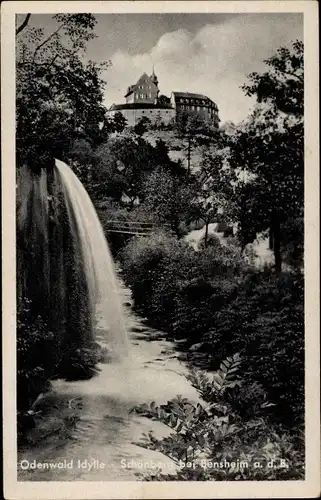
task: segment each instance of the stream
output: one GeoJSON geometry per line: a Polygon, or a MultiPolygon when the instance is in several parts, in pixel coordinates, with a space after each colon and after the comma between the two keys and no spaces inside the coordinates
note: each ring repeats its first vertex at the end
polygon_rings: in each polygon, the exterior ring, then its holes
{"type": "MultiPolygon", "coordinates": [[[[112,481],[139,480],[139,473],[145,473],[158,467],[164,472],[175,471],[175,464],[170,459],[158,452],[146,449],[136,444],[143,434],[153,430],[155,437],[167,436],[172,431],[162,423],[149,420],[129,411],[136,405],[154,401],[158,404],[164,403],[179,394],[195,402],[199,400],[197,392],[186,379],[188,369],[179,359],[173,343],[166,340],[163,333],[147,326],[144,321],[131,310],[131,292],[120,281],[120,293],[123,304],[126,324],[130,345],[130,354],[128,358],[118,363],[104,363],[99,365],[100,370],[98,375],[89,380],[70,382],[59,380],[53,381],[51,390],[40,403],[41,412],[35,429],[30,430],[31,445],[21,447],[18,454],[18,481],[112,481]]],[[[101,321],[98,325],[98,335],[96,340],[102,345],[106,344],[106,331],[101,321]]]]}

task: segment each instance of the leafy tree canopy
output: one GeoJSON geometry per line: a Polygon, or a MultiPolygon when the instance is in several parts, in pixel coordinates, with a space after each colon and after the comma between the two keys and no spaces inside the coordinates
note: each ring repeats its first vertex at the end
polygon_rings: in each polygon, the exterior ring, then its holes
{"type": "Polygon", "coordinates": [[[58,14],[52,17],[56,23],[56,29],[49,34],[43,29],[36,29],[29,24],[21,30],[17,29],[17,59],[16,63],[17,85],[16,103],[17,107],[17,154],[19,163],[27,162],[32,166],[44,164],[54,156],[62,158],[66,155],[72,141],[76,138],[86,138],[89,142],[94,143],[99,140],[101,125],[104,120],[103,91],[104,83],[101,78],[101,72],[109,63],[99,65],[92,61],[85,62],[82,56],[89,41],[95,37],[94,31],[96,20],[92,14],[58,14]]]}
{"type": "Polygon", "coordinates": [[[258,232],[269,230],[274,249],[276,270],[281,270],[281,236],[282,226],[291,218],[303,217],[304,185],[304,145],[303,112],[303,44],[299,42],[294,42],[291,50],[280,48],[276,55],[266,61],[270,70],[262,74],[253,73],[249,77],[250,82],[243,87],[247,94],[256,96],[258,105],[248,120],[237,129],[231,141],[231,163],[235,168],[243,171],[243,181],[239,182],[235,190],[235,199],[238,203],[241,234],[245,244],[258,232]]]}
{"type": "Polygon", "coordinates": [[[304,47],[302,41],[297,41],[293,43],[291,50],[287,48],[280,48],[274,56],[265,61],[270,70],[260,74],[255,72],[249,75],[250,83],[244,85],[243,89],[247,95],[254,95],[259,103],[265,102],[282,112],[299,116],[303,116],[304,67],[304,47]]]}

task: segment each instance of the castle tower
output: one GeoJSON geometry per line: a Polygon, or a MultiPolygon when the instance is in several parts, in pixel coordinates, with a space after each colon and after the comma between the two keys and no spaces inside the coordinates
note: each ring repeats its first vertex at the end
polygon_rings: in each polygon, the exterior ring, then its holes
{"type": "Polygon", "coordinates": [[[153,71],[151,76],[150,77],[153,82],[156,86],[157,88],[158,86],[158,79],[155,73],[154,66],[153,67],[153,71]]]}

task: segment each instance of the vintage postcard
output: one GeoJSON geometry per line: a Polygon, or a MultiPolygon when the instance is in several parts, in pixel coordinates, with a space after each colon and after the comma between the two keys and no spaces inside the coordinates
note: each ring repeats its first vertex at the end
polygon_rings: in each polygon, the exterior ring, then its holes
{"type": "Polygon", "coordinates": [[[318,497],[320,490],[319,335],[319,191],[318,4],[313,1],[189,1],[23,2],[7,1],[2,7],[2,125],[3,263],[4,497],[9,500],[39,499],[278,498],[318,497]]]}

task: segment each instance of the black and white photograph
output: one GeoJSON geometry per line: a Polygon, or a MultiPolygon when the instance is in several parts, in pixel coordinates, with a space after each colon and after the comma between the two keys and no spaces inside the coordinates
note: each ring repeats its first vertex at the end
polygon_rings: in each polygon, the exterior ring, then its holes
{"type": "Polygon", "coordinates": [[[8,305],[4,347],[9,346],[13,361],[5,360],[5,390],[10,400],[3,412],[9,414],[6,445],[14,435],[13,454],[4,461],[15,476],[16,495],[7,480],[8,498],[67,498],[58,488],[63,485],[70,498],[213,498],[228,485],[240,497],[317,495],[319,490],[319,415],[310,416],[317,408],[319,369],[317,364],[318,326],[313,327],[318,307],[318,190],[317,121],[312,119],[318,105],[317,79],[310,69],[317,70],[316,47],[309,41],[305,16],[309,15],[311,34],[317,31],[317,3],[303,2],[258,2],[163,2],[133,2],[80,3],[72,2],[30,2],[30,6],[8,1],[15,30],[11,57],[15,74],[6,83],[14,94],[12,142],[12,163],[3,162],[3,173],[14,183],[11,195],[2,184],[7,208],[3,213],[4,228],[3,245],[12,244],[3,276],[15,286],[6,299],[14,297],[13,310],[8,305]]]}

